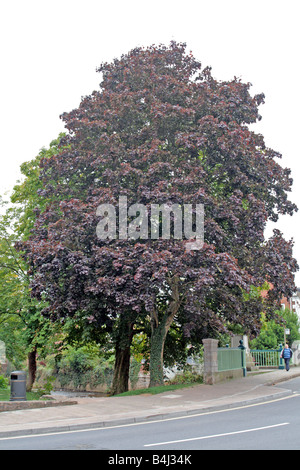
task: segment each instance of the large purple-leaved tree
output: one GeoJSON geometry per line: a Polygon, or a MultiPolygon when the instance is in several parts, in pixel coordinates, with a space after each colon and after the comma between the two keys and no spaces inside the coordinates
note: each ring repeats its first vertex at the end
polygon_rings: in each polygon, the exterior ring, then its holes
{"type": "MultiPolygon", "coordinates": [[[[162,45],[135,49],[111,63],[104,63],[99,68],[102,78],[100,89],[83,98],[78,108],[62,115],[67,133],[61,144],[65,146],[62,152],[41,162],[41,177],[44,184],[43,195],[53,202],[38,216],[32,235],[25,248],[36,273],[32,286],[32,295],[49,300],[49,307],[44,313],[54,319],[80,316],[100,334],[107,330],[114,337],[116,357],[113,393],[127,390],[131,340],[138,325],[151,323],[150,385],[163,384],[163,355],[165,339],[170,327],[180,316],[185,333],[190,336],[194,330],[204,334],[226,331],[229,324],[239,324],[253,334],[259,332],[262,307],[270,316],[283,295],[289,296],[294,290],[293,274],[298,268],[292,254],[292,242],[286,242],[278,231],[270,240],[265,240],[264,231],[268,220],[276,221],[279,214],[292,214],[298,208],[287,199],[292,183],[289,170],[281,167],[278,162],[279,154],[265,146],[263,137],[250,130],[249,125],[260,119],[258,108],[264,101],[264,95],[250,96],[250,86],[235,78],[229,82],[213,79],[210,68],[203,68],[184,45],[173,42],[167,47],[162,45]],[[204,242],[190,250],[190,234],[175,232],[176,218],[173,211],[170,218],[170,237],[153,236],[151,221],[155,220],[159,229],[165,221],[160,217],[152,218],[155,204],[176,207],[204,207],[204,242]],[[107,227],[115,236],[101,240],[97,231],[101,222],[99,208],[108,203],[116,219],[107,219],[107,227]],[[272,283],[273,289],[264,304],[260,297],[248,295],[252,286],[262,286],[265,281],[272,283]],[[124,230],[124,218],[119,205],[125,198],[129,211],[125,218],[131,237],[124,230]]],[[[198,219],[194,215],[192,229],[196,232],[198,219]]],[[[183,212],[183,227],[186,220],[183,212]]]]}

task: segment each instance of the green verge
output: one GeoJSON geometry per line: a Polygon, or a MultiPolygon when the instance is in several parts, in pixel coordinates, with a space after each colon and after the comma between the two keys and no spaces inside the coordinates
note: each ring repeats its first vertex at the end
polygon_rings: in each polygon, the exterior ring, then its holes
{"type": "Polygon", "coordinates": [[[132,390],[121,394],[115,395],[114,396],[118,397],[127,396],[131,396],[145,394],[151,394],[153,395],[184,388],[188,388],[192,387],[201,383],[203,383],[203,381],[199,380],[200,381],[190,383],[182,384],[164,385],[160,386],[150,387],[143,389],[132,390]]]}
{"type": "MultiPolygon", "coordinates": [[[[39,400],[41,396],[44,392],[41,393],[40,391],[38,392],[26,392],[26,398],[28,401],[35,400],[39,400]]],[[[10,389],[5,390],[1,389],[0,392],[0,401],[9,401],[10,399],[10,389]]]]}

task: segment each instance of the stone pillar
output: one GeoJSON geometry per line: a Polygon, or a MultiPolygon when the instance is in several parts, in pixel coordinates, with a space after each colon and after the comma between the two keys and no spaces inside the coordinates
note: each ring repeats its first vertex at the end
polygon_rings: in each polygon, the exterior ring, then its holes
{"type": "Polygon", "coordinates": [[[218,352],[217,354],[218,346],[218,340],[212,339],[204,339],[202,340],[204,347],[204,383],[213,385],[215,382],[216,376],[218,372],[218,352]]]}
{"type": "Polygon", "coordinates": [[[231,346],[232,348],[236,348],[239,347],[240,341],[241,339],[243,342],[243,346],[245,347],[247,355],[249,352],[250,354],[250,350],[248,342],[248,336],[246,335],[235,335],[231,337],[231,346]]]}
{"type": "Polygon", "coordinates": [[[5,375],[6,373],[7,365],[6,354],[5,343],[2,341],[0,341],[0,373],[1,375],[5,375]]]}

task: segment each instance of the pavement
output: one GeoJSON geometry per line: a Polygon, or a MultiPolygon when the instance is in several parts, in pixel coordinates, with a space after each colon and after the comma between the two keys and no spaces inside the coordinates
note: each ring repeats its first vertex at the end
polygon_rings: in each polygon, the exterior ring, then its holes
{"type": "Polygon", "coordinates": [[[273,370],[261,373],[253,372],[248,372],[246,377],[231,380],[213,385],[199,384],[191,387],[155,395],[147,394],[123,397],[105,397],[81,396],[71,399],[62,395],[55,395],[53,406],[44,408],[24,409],[0,412],[0,438],[18,436],[59,432],[136,423],[191,415],[254,404],[285,397],[294,394],[289,388],[288,380],[300,376],[300,367],[293,367],[290,371],[280,370],[273,370]]]}

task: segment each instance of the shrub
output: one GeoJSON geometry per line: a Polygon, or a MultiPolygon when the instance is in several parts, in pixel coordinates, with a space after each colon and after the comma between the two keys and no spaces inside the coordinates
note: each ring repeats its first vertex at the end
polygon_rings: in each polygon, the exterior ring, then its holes
{"type": "Polygon", "coordinates": [[[175,375],[175,377],[167,382],[168,384],[173,385],[177,384],[198,383],[203,383],[203,378],[202,376],[197,374],[190,369],[186,368],[181,372],[175,375]]]}
{"type": "Polygon", "coordinates": [[[3,377],[5,376],[0,375],[0,389],[3,390],[7,389],[8,387],[8,378],[3,377]]]}
{"type": "Polygon", "coordinates": [[[97,353],[95,353],[95,350],[84,346],[77,349],[69,347],[58,364],[58,368],[57,377],[62,387],[68,385],[72,382],[75,389],[81,388],[85,389],[88,383],[93,387],[99,385],[104,385],[106,384],[109,389],[113,376],[113,368],[114,358],[112,357],[106,360],[97,353]]]}

